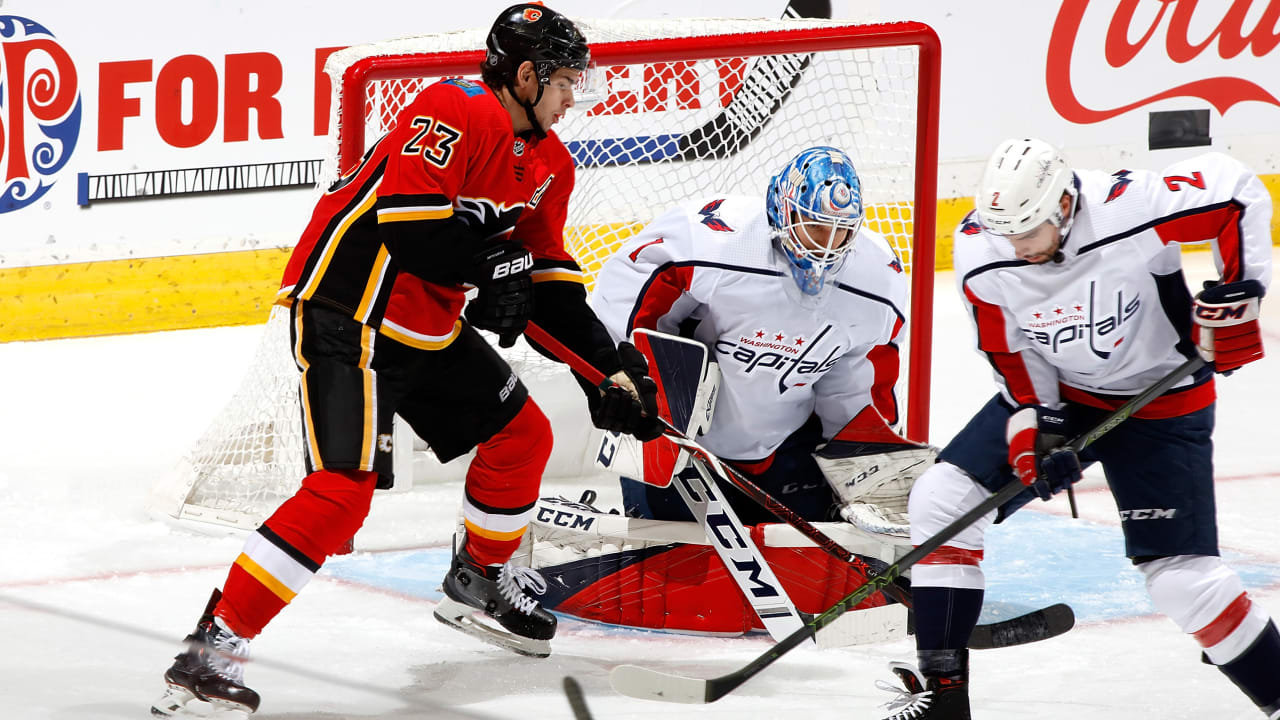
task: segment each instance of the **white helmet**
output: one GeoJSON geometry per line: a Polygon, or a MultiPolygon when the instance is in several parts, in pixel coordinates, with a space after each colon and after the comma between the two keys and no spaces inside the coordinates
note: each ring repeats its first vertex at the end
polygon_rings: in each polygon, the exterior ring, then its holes
{"type": "Polygon", "coordinates": [[[1077,192],[1072,171],[1056,148],[1039,139],[1007,139],[1000,144],[990,158],[984,171],[975,203],[979,219],[986,228],[1000,235],[1012,235],[1031,231],[1046,221],[1051,221],[1064,237],[1068,231],[1071,218],[1064,219],[1059,201],[1064,192],[1071,194],[1073,209],[1077,192]]]}

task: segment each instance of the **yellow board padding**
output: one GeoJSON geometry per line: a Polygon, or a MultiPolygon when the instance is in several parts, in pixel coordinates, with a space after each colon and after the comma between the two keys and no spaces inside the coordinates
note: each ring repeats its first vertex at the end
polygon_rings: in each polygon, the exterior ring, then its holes
{"type": "MultiPolygon", "coordinates": [[[[0,286],[7,290],[0,298],[0,342],[95,336],[193,328],[259,324],[267,319],[290,251],[286,248],[209,254],[0,269],[0,286]]],[[[568,229],[565,243],[582,266],[589,290],[607,255],[642,228],[639,223],[617,223],[568,229]]],[[[939,199],[937,206],[935,241],[935,270],[952,270],[952,243],[955,227],[973,207],[972,197],[939,199]]],[[[914,223],[909,205],[887,204],[867,207],[867,227],[889,236],[908,237],[914,223]]],[[[1260,176],[1273,198],[1280,198],[1280,174],[1260,176]]],[[[1280,212],[1272,215],[1272,242],[1280,237],[1280,212]]],[[[899,245],[898,250],[909,268],[912,260],[908,250],[899,245]]]]}
{"type": "Polygon", "coordinates": [[[267,319],[290,249],[262,250],[0,269],[0,331],[0,342],[139,333],[178,329],[265,323],[267,319]]]}

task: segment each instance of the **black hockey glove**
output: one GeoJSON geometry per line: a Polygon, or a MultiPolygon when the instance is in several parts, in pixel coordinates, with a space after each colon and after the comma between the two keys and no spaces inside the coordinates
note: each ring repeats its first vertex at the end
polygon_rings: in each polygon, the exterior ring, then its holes
{"type": "Polygon", "coordinates": [[[663,427],[659,417],[657,402],[657,385],[648,374],[648,365],[644,355],[630,343],[625,341],[618,344],[617,352],[623,369],[609,378],[615,383],[604,391],[596,390],[588,393],[588,403],[593,424],[599,428],[616,432],[630,434],[642,441],[653,440],[662,434],[663,427]],[[636,390],[636,396],[624,387],[628,382],[636,390]]]}
{"type": "Polygon", "coordinates": [[[464,280],[478,287],[478,295],[467,304],[464,315],[473,327],[498,333],[500,347],[509,348],[525,330],[533,309],[533,283],[530,275],[533,262],[531,254],[518,243],[505,241],[488,245],[473,258],[464,280]]]}

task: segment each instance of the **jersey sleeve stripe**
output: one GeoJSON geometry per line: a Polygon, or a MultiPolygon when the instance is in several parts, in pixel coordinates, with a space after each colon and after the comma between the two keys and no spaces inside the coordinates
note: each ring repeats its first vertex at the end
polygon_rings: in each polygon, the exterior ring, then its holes
{"type": "Polygon", "coordinates": [[[540,270],[532,270],[531,275],[534,283],[553,281],[557,281],[572,282],[581,284],[585,284],[585,280],[581,271],[577,271],[559,268],[549,268],[540,270]]]}
{"type": "Polygon", "coordinates": [[[627,337],[636,327],[657,328],[659,319],[671,311],[677,300],[692,287],[694,266],[674,264],[660,266],[649,278],[641,289],[628,321],[626,332],[627,337]]]}
{"type": "Polygon", "coordinates": [[[1244,214],[1244,207],[1234,200],[1203,208],[1192,214],[1180,214],[1171,218],[1158,220],[1154,230],[1165,244],[1172,242],[1200,242],[1206,240],[1214,240],[1223,262],[1222,280],[1227,283],[1243,279],[1243,243],[1240,224],[1244,214]]]}
{"type": "Polygon", "coordinates": [[[866,356],[873,369],[873,381],[871,389],[871,397],[874,407],[889,425],[897,425],[899,418],[899,410],[894,389],[898,376],[900,365],[899,348],[891,343],[874,347],[866,356]]]}
{"type": "Polygon", "coordinates": [[[972,306],[977,329],[979,349],[987,354],[990,363],[1003,378],[1010,394],[1020,404],[1040,404],[1030,373],[1018,353],[1010,349],[1003,311],[998,307],[980,300],[966,284],[963,289],[972,306]]]}
{"type": "Polygon", "coordinates": [[[403,327],[389,320],[384,319],[379,329],[380,333],[408,346],[426,350],[437,350],[445,348],[454,341],[461,331],[461,321],[456,319],[450,333],[442,335],[429,335],[413,331],[403,327]]]}
{"type": "Polygon", "coordinates": [[[418,208],[378,209],[377,214],[378,223],[444,219],[451,217],[453,213],[452,207],[438,208],[418,208]]]}

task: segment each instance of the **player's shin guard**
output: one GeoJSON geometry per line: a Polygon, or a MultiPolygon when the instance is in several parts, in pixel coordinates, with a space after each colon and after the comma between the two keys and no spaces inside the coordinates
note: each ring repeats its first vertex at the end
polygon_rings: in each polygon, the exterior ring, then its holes
{"type": "Polygon", "coordinates": [[[503,429],[478,447],[467,473],[463,517],[466,533],[465,551],[479,565],[498,565],[506,562],[517,549],[535,509],[542,477],[552,446],[551,424],[532,399],[528,399],[517,414],[503,429]]]}
{"type": "Polygon", "coordinates": [[[1204,649],[1205,659],[1216,666],[1270,717],[1277,717],[1280,707],[1280,636],[1273,621],[1263,609],[1252,602],[1237,574],[1213,556],[1173,556],[1142,563],[1138,566],[1147,577],[1147,588],[1157,609],[1194,637],[1204,649]]]}
{"type": "Polygon", "coordinates": [[[368,513],[377,473],[353,470],[321,470],[308,475],[298,492],[278,508],[259,529],[250,535],[230,571],[223,590],[223,596],[214,613],[239,635],[248,639],[256,636],[308,583],[328,556],[337,553],[359,529],[368,513]]]}

